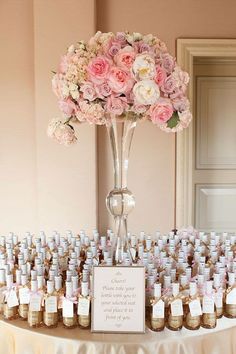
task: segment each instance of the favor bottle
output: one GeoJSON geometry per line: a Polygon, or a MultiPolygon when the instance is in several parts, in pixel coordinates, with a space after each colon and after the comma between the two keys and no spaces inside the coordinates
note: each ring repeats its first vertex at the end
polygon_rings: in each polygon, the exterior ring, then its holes
{"type": "Polygon", "coordinates": [[[202,304],[203,309],[202,310],[203,313],[201,326],[204,328],[211,329],[216,327],[217,322],[216,305],[215,307],[214,295],[212,285],[212,281],[206,281],[205,293],[203,297],[202,304]]]}
{"type": "Polygon", "coordinates": [[[18,316],[18,306],[19,304],[18,299],[16,294],[16,290],[13,289],[13,274],[7,274],[6,277],[7,292],[5,297],[4,302],[3,314],[4,320],[13,320],[17,318],[18,316]]]}
{"type": "Polygon", "coordinates": [[[4,313],[3,312],[4,306],[4,292],[6,289],[6,282],[5,269],[0,269],[0,314],[4,313]]]}
{"type": "Polygon", "coordinates": [[[62,313],[63,319],[63,326],[68,329],[72,329],[76,327],[77,325],[76,305],[75,305],[73,297],[73,286],[71,281],[66,281],[66,296],[63,301],[63,309],[62,313]]]}
{"type": "Polygon", "coordinates": [[[81,285],[81,295],[79,296],[78,303],[78,323],[79,327],[83,329],[90,328],[91,323],[90,318],[90,300],[89,293],[88,282],[82,282],[81,285]]]}
{"type": "Polygon", "coordinates": [[[187,301],[187,302],[189,302],[184,304],[184,327],[190,330],[196,330],[200,328],[201,322],[201,313],[202,315],[200,300],[197,296],[197,286],[195,282],[190,282],[189,285],[189,297],[187,301]]]}
{"type": "Polygon", "coordinates": [[[173,283],[172,286],[172,297],[170,298],[168,310],[167,324],[167,328],[174,331],[181,330],[183,325],[183,305],[182,300],[178,297],[179,293],[179,283],[173,283]]]}
{"type": "Polygon", "coordinates": [[[229,271],[228,276],[229,280],[228,281],[228,288],[226,292],[225,302],[224,315],[225,317],[232,318],[236,318],[236,290],[235,273],[230,273],[229,271]]]}
{"type": "Polygon", "coordinates": [[[150,320],[151,330],[157,332],[164,330],[165,324],[165,306],[164,302],[161,297],[161,283],[155,283],[154,286],[154,302],[152,305],[152,309],[151,316],[150,320]]]}
{"type": "Polygon", "coordinates": [[[57,303],[57,296],[55,296],[54,289],[54,283],[52,280],[48,280],[47,283],[47,292],[45,296],[45,309],[43,315],[43,321],[45,326],[49,328],[56,328],[58,324],[58,320],[57,303]]]}
{"type": "Polygon", "coordinates": [[[38,284],[37,280],[31,280],[31,291],[29,308],[28,315],[28,323],[30,327],[35,328],[39,327],[42,325],[43,321],[42,300],[42,295],[38,290],[38,284]]]}
{"type": "Polygon", "coordinates": [[[27,321],[28,317],[29,306],[30,296],[30,291],[27,285],[27,275],[22,274],[21,277],[21,287],[19,290],[19,303],[20,301],[19,308],[19,316],[21,320],[27,321]]]}
{"type": "Polygon", "coordinates": [[[221,318],[223,315],[223,290],[221,286],[220,275],[221,274],[215,273],[214,276],[214,280],[213,284],[215,291],[215,299],[216,309],[217,319],[221,318]]]}

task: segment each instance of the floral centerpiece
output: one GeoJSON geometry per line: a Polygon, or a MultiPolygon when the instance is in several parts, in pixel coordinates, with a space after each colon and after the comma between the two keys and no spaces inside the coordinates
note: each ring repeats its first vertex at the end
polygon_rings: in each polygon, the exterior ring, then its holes
{"type": "Polygon", "coordinates": [[[64,120],[53,119],[49,124],[48,135],[63,144],[68,145],[75,142],[76,138],[73,127],[74,122],[86,122],[100,125],[107,124],[112,115],[121,116],[129,112],[136,114],[139,119],[147,119],[151,121],[161,129],[167,132],[177,132],[187,127],[192,117],[189,108],[189,102],[186,96],[186,90],[189,79],[188,74],[180,69],[174,57],[168,53],[166,44],[151,34],[143,35],[136,33],[131,34],[122,32],[112,33],[105,33],[97,32],[87,43],[80,41],[77,45],[73,45],[68,48],[67,52],[61,59],[58,70],[55,74],[52,81],[53,90],[59,100],[59,107],[63,114],[64,120]]]}
{"type": "Polygon", "coordinates": [[[63,120],[54,119],[49,123],[48,135],[53,138],[61,144],[68,145],[75,143],[77,139],[73,124],[87,122],[91,124],[106,125],[110,139],[113,154],[114,170],[114,188],[107,197],[107,206],[115,219],[115,232],[117,236],[117,261],[121,260],[122,250],[127,249],[127,217],[135,205],[134,197],[127,187],[127,178],[129,154],[132,139],[135,127],[139,120],[148,120],[165,132],[179,132],[188,126],[192,118],[189,101],[186,96],[186,90],[189,79],[188,74],[181,69],[174,58],[167,50],[166,44],[152,34],[144,35],[137,33],[119,32],[115,34],[98,32],[87,42],[81,41],[69,47],[66,54],[62,56],[59,67],[52,80],[53,90],[58,98],[59,107],[63,115],[63,120]]]}

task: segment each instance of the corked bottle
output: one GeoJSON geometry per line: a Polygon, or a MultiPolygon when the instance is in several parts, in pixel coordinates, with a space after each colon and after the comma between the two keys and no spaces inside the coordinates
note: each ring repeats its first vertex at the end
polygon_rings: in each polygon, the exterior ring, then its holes
{"type": "Polygon", "coordinates": [[[29,307],[28,316],[28,323],[30,327],[35,328],[39,327],[42,325],[43,321],[42,300],[42,293],[38,291],[38,284],[37,280],[31,280],[31,290],[29,307]]]}
{"type": "Polygon", "coordinates": [[[200,328],[201,322],[201,317],[202,313],[200,300],[197,293],[197,286],[195,282],[190,282],[189,285],[189,297],[188,297],[186,302],[184,305],[184,327],[190,330],[197,330],[200,328]]]}
{"type": "Polygon", "coordinates": [[[63,326],[67,329],[72,329],[76,327],[77,325],[76,299],[73,298],[73,289],[72,282],[70,281],[66,281],[66,296],[63,300],[63,309],[62,313],[63,319],[63,326]]]}
{"type": "Polygon", "coordinates": [[[48,280],[47,283],[47,292],[45,295],[45,301],[44,303],[45,307],[43,315],[43,321],[45,326],[49,328],[56,328],[58,324],[58,319],[57,300],[57,296],[55,295],[54,286],[54,281],[52,280],[48,280]]]}
{"type": "Polygon", "coordinates": [[[229,280],[228,281],[228,288],[226,291],[225,301],[224,312],[224,316],[230,318],[236,318],[236,288],[235,273],[229,272],[228,275],[229,280]]]}
{"type": "Polygon", "coordinates": [[[221,285],[220,275],[219,273],[215,273],[214,276],[214,280],[213,284],[215,292],[215,299],[216,309],[217,319],[221,318],[223,315],[223,289],[221,285]]]}
{"type": "Polygon", "coordinates": [[[169,300],[168,314],[167,321],[167,326],[170,330],[177,331],[182,329],[183,323],[183,305],[182,300],[179,296],[179,283],[173,283],[172,286],[172,296],[169,300]]]}
{"type": "Polygon", "coordinates": [[[152,310],[150,318],[150,322],[151,330],[157,332],[163,331],[165,327],[165,305],[163,299],[162,301],[161,292],[161,283],[155,283],[154,286],[154,299],[152,302],[152,310]]]}
{"type": "Polygon", "coordinates": [[[202,300],[202,313],[203,311],[201,326],[204,328],[211,329],[216,327],[217,321],[216,307],[214,299],[214,294],[212,286],[212,281],[207,281],[206,284],[205,289],[205,293],[202,300]]]}
{"type": "Polygon", "coordinates": [[[89,293],[88,282],[81,281],[81,295],[79,296],[78,303],[78,324],[81,329],[86,329],[90,328],[91,324],[90,315],[90,300],[89,293]]]}
{"type": "Polygon", "coordinates": [[[19,290],[19,303],[20,301],[19,308],[19,316],[21,320],[27,321],[28,317],[29,306],[30,298],[30,290],[27,284],[28,282],[28,280],[27,275],[23,274],[21,276],[21,286],[19,290]]]}
{"type": "Polygon", "coordinates": [[[7,288],[6,293],[4,300],[3,316],[4,320],[13,320],[17,318],[18,316],[18,306],[19,304],[16,292],[16,290],[13,286],[13,274],[7,274],[6,277],[6,284],[7,288]]]}

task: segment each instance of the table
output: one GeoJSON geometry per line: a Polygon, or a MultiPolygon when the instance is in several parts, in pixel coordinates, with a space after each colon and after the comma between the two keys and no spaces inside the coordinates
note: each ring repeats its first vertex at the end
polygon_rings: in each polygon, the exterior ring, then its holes
{"type": "Polygon", "coordinates": [[[167,329],[160,333],[156,333],[147,328],[145,334],[107,334],[91,333],[87,330],[81,330],[78,328],[71,330],[64,329],[60,323],[57,329],[38,328],[40,329],[30,329],[26,322],[18,320],[7,322],[0,320],[0,354],[173,354],[236,354],[236,319],[229,319],[223,318],[218,321],[217,328],[211,330],[203,329],[196,331],[190,331],[184,328],[179,332],[173,332],[167,329]]]}

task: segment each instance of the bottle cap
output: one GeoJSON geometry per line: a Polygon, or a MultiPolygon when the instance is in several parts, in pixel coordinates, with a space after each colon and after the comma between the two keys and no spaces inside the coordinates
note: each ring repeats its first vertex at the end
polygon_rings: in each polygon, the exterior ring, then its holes
{"type": "Polygon", "coordinates": [[[154,297],[158,298],[161,297],[161,283],[155,283],[154,286],[154,297]]]}
{"type": "Polygon", "coordinates": [[[37,280],[31,280],[31,291],[33,292],[37,292],[38,288],[38,284],[37,280]]]}
{"type": "Polygon", "coordinates": [[[84,280],[81,284],[81,292],[82,296],[86,297],[87,295],[88,297],[89,291],[88,286],[88,282],[84,282],[84,280]]]}
{"type": "Polygon", "coordinates": [[[79,286],[78,283],[78,275],[73,275],[71,278],[73,290],[73,292],[77,290],[79,286]]]}
{"type": "Polygon", "coordinates": [[[190,296],[195,296],[197,292],[197,286],[196,282],[190,282],[189,285],[190,292],[190,296]]]}
{"type": "Polygon", "coordinates": [[[48,294],[52,294],[54,290],[54,282],[50,280],[48,280],[47,283],[47,292],[48,294]]]}

